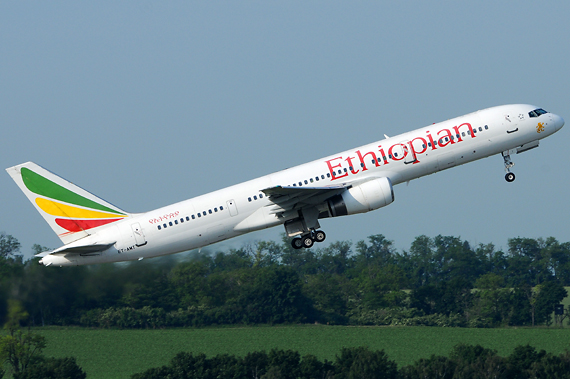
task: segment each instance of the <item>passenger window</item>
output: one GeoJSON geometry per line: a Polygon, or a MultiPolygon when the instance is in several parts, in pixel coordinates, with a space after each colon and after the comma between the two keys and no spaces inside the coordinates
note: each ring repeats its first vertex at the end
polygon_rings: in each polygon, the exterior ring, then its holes
{"type": "Polygon", "coordinates": [[[167,228],[167,224],[165,224],[167,223],[163,224],[163,228],[167,228]]]}
{"type": "Polygon", "coordinates": [[[161,226],[159,224],[158,226],[158,230],[161,230],[161,226]]]}
{"type": "MultiPolygon", "coordinates": [[[[325,176],[323,175],[321,175],[321,179],[325,179],[325,176]]],[[[328,174],[327,173],[327,175],[328,175],[328,174]]]]}
{"type": "Polygon", "coordinates": [[[169,222],[169,226],[173,226],[172,222],[169,222]]]}
{"type": "Polygon", "coordinates": [[[480,132],[482,131],[482,127],[480,127],[478,128],[480,132]]]}
{"type": "Polygon", "coordinates": [[[184,222],[184,218],[181,218],[180,221],[182,224],[184,222]]]}
{"type": "Polygon", "coordinates": [[[299,186],[302,186],[302,182],[298,182],[299,186]]]}
{"type": "Polygon", "coordinates": [[[195,215],[190,216],[193,218],[191,219],[195,219],[195,215]]]}
{"type": "Polygon", "coordinates": [[[293,186],[296,187],[296,184],[294,182],[293,186]]]}
{"type": "Polygon", "coordinates": [[[304,180],[305,185],[309,184],[308,183],[308,181],[306,180],[304,180]]]}
{"type": "Polygon", "coordinates": [[[214,212],[218,212],[218,208],[216,206],[214,209],[214,212]]]}
{"type": "Polygon", "coordinates": [[[209,214],[212,214],[212,210],[210,208],[208,211],[209,214]]]}
{"type": "Polygon", "coordinates": [[[189,221],[190,219],[187,215],[186,217],[186,221],[189,221]]]}
{"type": "Polygon", "coordinates": [[[254,200],[257,200],[257,196],[255,194],[253,197],[254,200]]]}
{"type": "Polygon", "coordinates": [[[310,178],[310,182],[313,183],[314,182],[313,178],[310,178]]]}
{"type": "Polygon", "coordinates": [[[485,125],[485,130],[488,130],[488,125],[485,125]]]}
{"type": "Polygon", "coordinates": [[[223,210],[223,206],[220,206],[220,210],[223,210]]]}
{"type": "Polygon", "coordinates": [[[314,178],[316,179],[314,180],[319,181],[319,177],[318,176],[314,178]]]}
{"type": "Polygon", "coordinates": [[[177,226],[178,224],[178,220],[175,220],[174,222],[177,226]]]}
{"type": "Polygon", "coordinates": [[[260,199],[263,198],[263,194],[260,194],[259,197],[260,199]]]}
{"type": "Polygon", "coordinates": [[[199,219],[201,217],[201,213],[199,213],[197,215],[199,219]]]}
{"type": "Polygon", "coordinates": [[[326,175],[329,179],[330,177],[330,173],[327,173],[326,175]]]}
{"type": "Polygon", "coordinates": [[[465,137],[465,132],[462,132],[462,136],[465,137]]]}
{"type": "Polygon", "coordinates": [[[422,144],[422,148],[425,149],[426,147],[426,145],[424,144],[422,144]]]}
{"type": "Polygon", "coordinates": [[[206,216],[207,215],[206,211],[203,211],[203,215],[206,216]]]}
{"type": "Polygon", "coordinates": [[[248,197],[248,201],[251,202],[252,201],[251,197],[248,197]]]}

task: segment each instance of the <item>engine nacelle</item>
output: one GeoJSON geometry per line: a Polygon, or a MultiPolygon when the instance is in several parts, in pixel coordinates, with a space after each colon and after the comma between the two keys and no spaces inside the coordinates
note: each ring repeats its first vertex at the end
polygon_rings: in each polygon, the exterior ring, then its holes
{"type": "Polygon", "coordinates": [[[331,217],[335,217],[368,212],[386,206],[394,201],[394,196],[392,184],[388,178],[384,177],[371,180],[350,188],[341,193],[330,198],[328,201],[329,212],[331,217]]]}

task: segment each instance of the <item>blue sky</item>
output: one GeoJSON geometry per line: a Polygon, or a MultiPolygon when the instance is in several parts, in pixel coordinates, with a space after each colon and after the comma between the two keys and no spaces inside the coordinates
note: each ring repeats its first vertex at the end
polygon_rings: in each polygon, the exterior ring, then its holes
{"type": "MultiPolygon", "coordinates": [[[[333,1],[241,2],[175,2],[54,1],[50,2],[0,2],[0,122],[2,133],[0,161],[3,168],[31,160],[128,211],[143,212],[380,139],[494,105],[523,102],[540,106],[569,120],[570,3],[558,1],[534,2],[337,2],[333,1]]],[[[562,242],[568,242],[568,212],[567,127],[541,142],[540,148],[513,157],[517,180],[505,183],[502,157],[495,156],[395,187],[396,201],[388,207],[366,214],[321,221],[329,240],[363,240],[369,235],[381,233],[393,240],[399,249],[407,249],[416,235],[453,235],[468,240],[471,244],[490,243],[505,249],[509,237],[555,237],[562,242]]],[[[21,241],[23,253],[29,258],[33,243],[55,248],[61,243],[6,173],[0,175],[0,230],[21,241]]],[[[230,243],[239,245],[261,239],[279,239],[282,226],[248,235],[230,243]]]]}

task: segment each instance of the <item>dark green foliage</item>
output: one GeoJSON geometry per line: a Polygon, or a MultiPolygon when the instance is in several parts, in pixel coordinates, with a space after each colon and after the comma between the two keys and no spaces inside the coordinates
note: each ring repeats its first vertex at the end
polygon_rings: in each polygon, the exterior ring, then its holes
{"type": "Polygon", "coordinates": [[[244,309],[243,316],[243,320],[247,323],[272,323],[295,322],[305,322],[310,317],[311,309],[309,302],[302,293],[302,286],[298,275],[291,269],[284,267],[268,267],[258,269],[253,271],[253,278],[244,286],[237,300],[240,308],[244,309]]]}
{"type": "Polygon", "coordinates": [[[550,354],[543,355],[541,359],[532,363],[528,372],[528,378],[547,379],[560,379],[564,378],[566,379],[570,378],[570,353],[567,352],[558,356],[550,354]]]}
{"type": "Polygon", "coordinates": [[[397,378],[397,366],[395,362],[391,361],[383,351],[371,351],[366,348],[360,348],[343,349],[340,356],[338,356],[335,363],[326,360],[322,362],[312,355],[307,355],[301,358],[298,352],[290,350],[281,350],[273,349],[268,354],[264,351],[250,353],[242,358],[226,355],[218,355],[208,359],[204,354],[179,353],[171,361],[169,365],[158,368],[153,368],[141,373],[132,375],[132,379],[144,379],[167,378],[175,379],[190,378],[210,379],[219,378],[261,378],[302,379],[325,378],[346,379],[361,378],[397,378]]]}
{"type": "Polygon", "coordinates": [[[421,359],[411,365],[398,368],[395,362],[389,359],[384,351],[372,351],[365,347],[343,348],[336,357],[335,362],[321,361],[311,355],[300,357],[297,352],[289,350],[271,350],[268,354],[264,351],[250,353],[243,358],[226,355],[218,355],[208,359],[204,354],[179,353],[171,361],[169,365],[150,369],[142,373],[132,375],[132,379],[144,379],[167,378],[173,379],[192,378],[200,379],[221,378],[254,378],[311,379],[315,378],[346,379],[364,378],[369,379],[423,379],[428,378],[449,379],[472,378],[545,378],[570,378],[570,356],[568,352],[558,356],[537,351],[531,346],[519,346],[507,357],[498,356],[496,351],[479,346],[460,344],[453,348],[448,357],[432,355],[429,359],[421,359]]]}
{"type": "Polygon", "coordinates": [[[446,357],[431,355],[433,356],[427,359],[421,359],[412,365],[404,367],[400,370],[399,377],[403,379],[422,379],[427,378],[450,379],[454,378],[454,373],[456,369],[457,363],[451,359],[446,357]]]}
{"type": "Polygon", "coordinates": [[[219,355],[213,358],[209,359],[203,354],[194,355],[191,353],[178,353],[171,361],[169,366],[165,366],[158,368],[149,369],[143,373],[133,375],[132,378],[141,379],[166,378],[176,379],[195,378],[213,379],[216,378],[241,378],[245,377],[245,371],[241,360],[233,356],[225,355],[219,355]]]}
{"type": "Polygon", "coordinates": [[[14,379],[86,379],[86,374],[77,364],[75,358],[71,357],[67,357],[65,358],[50,358],[44,359],[22,371],[14,374],[14,379]]]}
{"type": "Polygon", "coordinates": [[[509,314],[508,325],[515,326],[524,326],[531,325],[532,320],[531,309],[531,305],[529,299],[533,289],[527,286],[525,287],[519,287],[515,288],[511,294],[510,301],[511,306],[511,310],[509,314]]]}
{"type": "Polygon", "coordinates": [[[545,283],[538,288],[538,292],[535,304],[536,311],[535,312],[535,322],[538,324],[551,324],[551,315],[554,309],[554,306],[558,304],[568,295],[567,292],[561,284],[557,281],[552,280],[545,283]]]}
{"type": "Polygon", "coordinates": [[[390,360],[384,351],[371,351],[365,347],[358,347],[356,348],[342,348],[340,355],[336,359],[334,364],[335,378],[342,379],[364,378],[377,379],[393,379],[397,378],[398,372],[396,363],[390,360]]]}
{"type": "MultiPolygon", "coordinates": [[[[544,239],[510,238],[507,252],[495,251],[493,244],[480,245],[474,249],[467,242],[453,236],[417,237],[408,251],[397,252],[392,241],[381,235],[373,235],[355,245],[347,241],[334,242],[322,248],[294,250],[284,235],[282,243],[260,241],[227,252],[193,253],[181,262],[174,256],[121,264],[106,264],[84,267],[48,268],[38,265],[36,257],[24,263],[19,253],[19,242],[11,236],[0,234],[0,317],[5,319],[9,299],[18,300],[30,316],[22,326],[71,325],[112,328],[152,328],[240,324],[323,323],[327,324],[459,326],[482,327],[550,325],[553,307],[567,295],[562,285],[570,285],[570,243],[560,243],[553,238],[544,239]]],[[[34,245],[34,252],[45,251],[45,247],[34,245]]]]}

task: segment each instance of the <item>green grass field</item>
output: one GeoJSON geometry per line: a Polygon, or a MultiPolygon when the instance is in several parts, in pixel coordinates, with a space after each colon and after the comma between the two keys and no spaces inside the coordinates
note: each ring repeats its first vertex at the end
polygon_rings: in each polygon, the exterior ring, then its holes
{"type": "Polygon", "coordinates": [[[516,345],[529,344],[539,349],[558,354],[570,348],[570,329],[544,328],[475,329],[459,328],[411,327],[355,327],[312,325],[296,326],[186,329],[142,330],[105,330],[72,328],[50,329],[36,329],[35,331],[45,336],[48,344],[45,354],[53,357],[74,356],[90,378],[128,378],[132,374],[153,367],[164,365],[179,351],[203,352],[208,356],[224,353],[242,356],[252,351],[276,348],[297,350],[302,354],[312,354],[320,358],[332,360],[342,347],[357,346],[367,346],[372,349],[384,349],[400,366],[409,364],[420,358],[434,354],[447,355],[453,346],[459,343],[477,344],[498,350],[500,355],[509,355],[516,345]]]}

